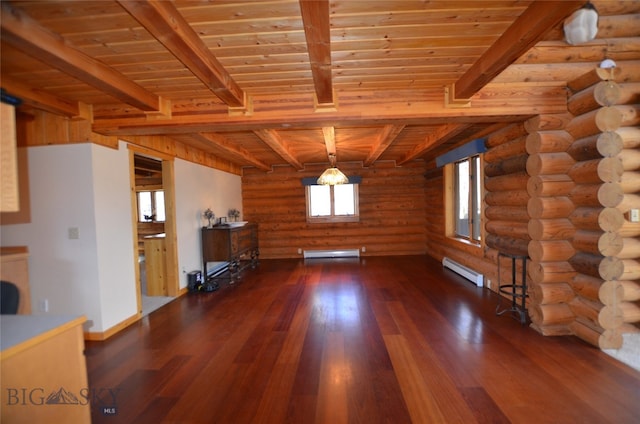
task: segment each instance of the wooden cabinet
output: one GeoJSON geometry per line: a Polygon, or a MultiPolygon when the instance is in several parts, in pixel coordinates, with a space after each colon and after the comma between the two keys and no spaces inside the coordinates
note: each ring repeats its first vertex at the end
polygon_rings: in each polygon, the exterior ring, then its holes
{"type": "Polygon", "coordinates": [[[116,405],[101,405],[98,398],[93,398],[89,389],[84,352],[83,325],[85,317],[70,317],[43,315],[4,315],[0,321],[1,329],[0,336],[2,348],[0,355],[2,405],[0,421],[4,423],[56,423],[82,424],[91,422],[90,403],[97,408],[116,405]]]}
{"type": "Polygon", "coordinates": [[[166,261],[166,251],[165,234],[157,234],[159,235],[145,237],[144,242],[145,266],[145,270],[147,287],[146,294],[149,296],[168,296],[167,282],[166,261]]]}
{"type": "Polygon", "coordinates": [[[241,227],[225,226],[217,226],[210,228],[202,228],[202,251],[204,272],[205,280],[208,276],[208,272],[207,267],[209,262],[220,261],[228,262],[232,278],[242,269],[248,265],[254,267],[257,263],[259,254],[259,250],[257,230],[257,224],[253,223],[248,223],[241,227]]]}

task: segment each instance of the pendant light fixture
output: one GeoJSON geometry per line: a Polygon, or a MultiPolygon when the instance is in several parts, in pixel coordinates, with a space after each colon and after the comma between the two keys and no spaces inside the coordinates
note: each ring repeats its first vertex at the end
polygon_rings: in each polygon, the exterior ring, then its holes
{"type": "Polygon", "coordinates": [[[564,21],[563,28],[566,42],[571,45],[579,45],[591,41],[596,37],[598,29],[598,13],[595,7],[588,1],[584,6],[576,11],[564,21]]]}
{"type": "Polygon", "coordinates": [[[330,154],[329,153],[330,167],[325,170],[320,176],[317,180],[317,184],[322,185],[332,185],[347,184],[349,181],[345,174],[340,171],[336,166],[336,158],[334,153],[330,154]]]}

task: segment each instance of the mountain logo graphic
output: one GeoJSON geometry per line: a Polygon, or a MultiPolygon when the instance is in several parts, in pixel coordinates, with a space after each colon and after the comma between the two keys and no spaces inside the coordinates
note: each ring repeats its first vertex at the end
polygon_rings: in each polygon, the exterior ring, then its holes
{"type": "Polygon", "coordinates": [[[71,405],[75,405],[79,404],[78,398],[72,393],[67,391],[62,387],[57,391],[50,393],[46,400],[46,404],[55,405],[53,404],[63,405],[67,404],[71,405]]]}

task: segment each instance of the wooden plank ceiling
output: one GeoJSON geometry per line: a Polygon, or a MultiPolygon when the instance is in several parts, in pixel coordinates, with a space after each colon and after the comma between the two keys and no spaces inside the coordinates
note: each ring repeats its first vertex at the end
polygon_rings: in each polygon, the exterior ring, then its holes
{"type": "Polygon", "coordinates": [[[270,170],[279,164],[301,169],[307,164],[328,162],[328,153],[336,153],[338,162],[359,161],[368,167],[379,160],[395,161],[398,165],[431,155],[482,135],[511,121],[525,119],[533,113],[562,111],[564,85],[597,66],[605,54],[615,60],[640,61],[637,47],[640,5],[637,1],[593,1],[601,15],[598,39],[583,46],[569,46],[562,40],[561,21],[585,2],[581,1],[373,1],[355,0],[331,1],[283,0],[261,1],[116,1],[2,1],[2,89],[24,99],[23,110],[41,109],[64,116],[91,120],[94,133],[121,137],[164,136],[238,165],[270,170]]]}

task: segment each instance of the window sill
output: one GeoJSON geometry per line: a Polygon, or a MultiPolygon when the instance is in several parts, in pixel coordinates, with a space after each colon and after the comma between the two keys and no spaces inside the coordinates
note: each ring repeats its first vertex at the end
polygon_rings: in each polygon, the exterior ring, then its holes
{"type": "Polygon", "coordinates": [[[467,239],[460,238],[454,237],[447,237],[447,240],[458,249],[472,255],[477,256],[483,256],[483,247],[481,243],[476,242],[472,242],[467,239]]]}
{"type": "Polygon", "coordinates": [[[318,218],[314,217],[307,217],[307,223],[334,223],[355,222],[359,222],[359,216],[350,216],[346,217],[322,217],[318,218]]]}

